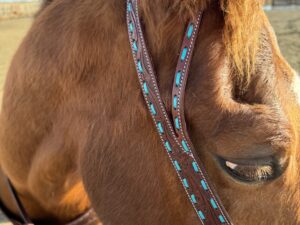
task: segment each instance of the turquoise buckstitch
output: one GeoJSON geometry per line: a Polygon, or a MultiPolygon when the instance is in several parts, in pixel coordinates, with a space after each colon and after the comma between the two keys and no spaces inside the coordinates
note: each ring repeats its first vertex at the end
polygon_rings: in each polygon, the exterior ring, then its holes
{"type": "Polygon", "coordinates": [[[163,134],[164,132],[164,130],[161,122],[158,122],[157,124],[160,134],[163,134]]]}
{"type": "Polygon", "coordinates": [[[218,215],[220,216],[218,217],[221,223],[224,224],[225,222],[225,220],[223,216],[222,215],[218,215]]]}
{"type": "Polygon", "coordinates": [[[175,166],[177,171],[181,171],[181,168],[178,162],[175,160],[174,163],[175,166]]]}
{"type": "Polygon", "coordinates": [[[127,8],[130,13],[132,10],[132,4],[130,3],[128,3],[128,8],[127,8]]]}
{"type": "Polygon", "coordinates": [[[189,151],[189,149],[186,142],[183,140],[181,141],[183,142],[181,142],[184,149],[187,154],[189,151]]]}
{"type": "Polygon", "coordinates": [[[188,48],[186,47],[185,47],[182,52],[181,57],[181,61],[184,61],[187,55],[188,48]]]}
{"type": "Polygon", "coordinates": [[[140,60],[138,60],[138,69],[140,73],[143,73],[144,72],[143,69],[142,65],[140,60]]]}
{"type": "Polygon", "coordinates": [[[189,188],[189,186],[188,182],[186,178],[184,178],[183,181],[184,186],[187,188],[189,188]]]}
{"type": "Polygon", "coordinates": [[[182,75],[181,71],[179,71],[176,73],[175,84],[176,82],[176,87],[179,87],[181,80],[181,73],[182,75]]]}
{"type": "Polygon", "coordinates": [[[165,143],[166,149],[167,147],[168,152],[172,152],[172,149],[169,142],[167,140],[165,143]]]}
{"type": "Polygon", "coordinates": [[[177,107],[178,97],[176,96],[174,96],[173,101],[173,107],[176,111],[177,107]]]}
{"type": "Polygon", "coordinates": [[[194,171],[198,173],[199,171],[199,169],[196,162],[193,162],[192,164],[194,171]]]}
{"type": "Polygon", "coordinates": [[[136,53],[138,52],[138,49],[136,41],[133,41],[133,48],[136,53]]]}
{"type": "Polygon", "coordinates": [[[188,31],[187,35],[188,39],[190,39],[193,33],[194,27],[194,26],[195,25],[191,24],[188,29],[188,31]]]}
{"type": "Polygon", "coordinates": [[[130,21],[129,28],[131,33],[133,33],[134,29],[133,23],[131,22],[130,21]]]}
{"type": "Polygon", "coordinates": [[[198,214],[201,219],[201,220],[205,220],[205,217],[202,211],[198,211],[198,214]]]}
{"type": "Polygon", "coordinates": [[[150,103],[150,108],[151,112],[155,117],[157,114],[156,109],[155,108],[153,104],[154,103],[150,103]]]}
{"type": "Polygon", "coordinates": [[[206,182],[203,180],[201,180],[201,185],[206,192],[208,189],[206,182]]]}
{"type": "Polygon", "coordinates": [[[179,118],[177,116],[175,119],[175,126],[178,131],[180,128],[179,118]]]}
{"type": "Polygon", "coordinates": [[[196,198],[194,194],[192,194],[191,197],[192,202],[195,204],[197,203],[197,202],[196,198]]]}
{"type": "Polygon", "coordinates": [[[210,200],[210,202],[211,204],[214,209],[217,209],[218,208],[216,204],[216,203],[212,197],[210,200]]]}
{"type": "Polygon", "coordinates": [[[143,84],[143,88],[146,95],[149,95],[149,90],[146,82],[144,80],[143,84]]]}

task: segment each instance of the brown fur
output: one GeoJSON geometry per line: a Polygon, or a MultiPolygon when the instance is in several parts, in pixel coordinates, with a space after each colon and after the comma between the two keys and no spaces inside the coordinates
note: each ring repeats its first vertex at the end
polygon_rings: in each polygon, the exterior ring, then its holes
{"type": "MultiPolygon", "coordinates": [[[[31,29],[14,57],[6,82],[1,115],[0,146],[0,166],[13,182],[31,218],[47,223],[60,224],[76,217],[90,207],[90,200],[103,225],[190,225],[196,223],[197,218],[185,195],[163,150],[140,92],[127,37],[124,2],[119,0],[56,0],[43,9],[38,15],[31,29]]],[[[159,85],[164,101],[169,108],[174,70],[186,21],[199,9],[206,9],[194,55],[186,95],[186,115],[192,139],[224,204],[235,224],[244,225],[260,224],[289,225],[300,224],[299,197],[299,106],[291,87],[293,78],[292,71],[280,54],[274,35],[262,10],[257,8],[259,4],[251,1],[227,1],[221,5],[207,1],[185,0],[141,0],[141,14],[149,47],[158,76],[159,85]],[[222,170],[215,159],[215,155],[233,159],[255,157],[274,154],[288,165],[283,174],[273,182],[257,185],[247,185],[235,181],[222,170]],[[237,76],[241,71],[251,72],[246,90],[241,91],[240,81],[237,76]],[[253,22],[255,18],[262,20],[261,24],[253,22]]],[[[0,181],[0,197],[8,208],[15,210],[3,189],[3,185],[0,181]]]]}

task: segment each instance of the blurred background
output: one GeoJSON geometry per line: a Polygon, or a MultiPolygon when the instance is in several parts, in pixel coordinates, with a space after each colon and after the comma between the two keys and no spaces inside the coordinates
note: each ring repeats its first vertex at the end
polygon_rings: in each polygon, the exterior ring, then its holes
{"type": "MultiPolygon", "coordinates": [[[[3,85],[8,68],[13,55],[29,28],[33,20],[33,17],[39,8],[41,1],[39,0],[0,0],[0,103],[1,105],[1,100],[3,85]]],[[[296,71],[300,72],[300,0],[266,0],[266,4],[264,8],[275,30],[281,50],[283,54],[296,71]]],[[[1,222],[5,220],[0,215],[0,225],[7,225],[10,223],[1,222]]]]}

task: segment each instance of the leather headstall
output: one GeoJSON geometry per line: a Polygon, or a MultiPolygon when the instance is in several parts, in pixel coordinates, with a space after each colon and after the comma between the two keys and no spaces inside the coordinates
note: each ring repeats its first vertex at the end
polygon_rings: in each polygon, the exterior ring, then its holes
{"type": "Polygon", "coordinates": [[[128,32],[132,54],[138,77],[144,98],[163,146],[174,168],[190,202],[196,213],[199,219],[199,224],[212,225],[220,225],[222,224],[231,225],[232,223],[217,194],[212,184],[209,180],[204,165],[199,158],[189,137],[185,120],[184,109],[184,102],[185,90],[188,78],[190,66],[194,48],[202,18],[203,12],[199,12],[197,18],[191,20],[187,25],[187,30],[185,32],[175,73],[172,95],[172,109],[170,109],[173,118],[169,118],[165,105],[162,100],[160,95],[155,72],[145,41],[138,11],[139,0],[127,0],[127,20],[128,32]]]}
{"type": "MultiPolygon", "coordinates": [[[[41,223],[36,224],[32,222],[29,217],[18,196],[18,194],[13,186],[11,182],[5,174],[0,170],[0,179],[2,179],[5,181],[6,185],[7,192],[8,192],[15,208],[17,212],[17,215],[15,215],[8,210],[1,201],[1,198],[0,201],[0,210],[9,221],[14,225],[37,225],[41,223]]],[[[77,218],[70,222],[65,225],[96,225],[100,224],[96,215],[96,214],[93,209],[89,209],[84,213],[77,218]]]]}

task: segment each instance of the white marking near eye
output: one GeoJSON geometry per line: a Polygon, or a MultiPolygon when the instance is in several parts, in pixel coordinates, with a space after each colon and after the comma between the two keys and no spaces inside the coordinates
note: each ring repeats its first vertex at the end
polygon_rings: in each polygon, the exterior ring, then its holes
{"type": "Polygon", "coordinates": [[[295,94],[296,97],[299,105],[300,105],[300,79],[299,75],[295,70],[294,72],[294,76],[292,84],[292,89],[295,94]]]}
{"type": "Polygon", "coordinates": [[[227,167],[228,167],[233,170],[238,166],[237,164],[227,161],[225,163],[227,167]]]}

